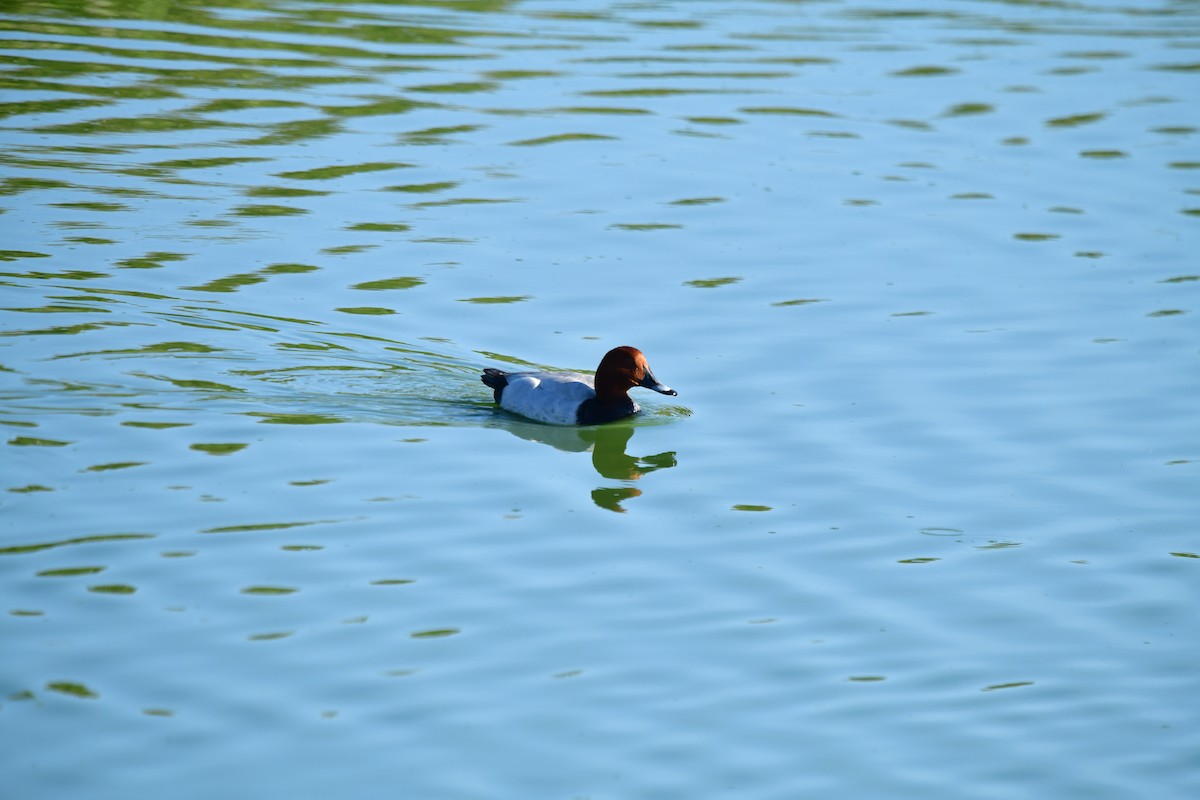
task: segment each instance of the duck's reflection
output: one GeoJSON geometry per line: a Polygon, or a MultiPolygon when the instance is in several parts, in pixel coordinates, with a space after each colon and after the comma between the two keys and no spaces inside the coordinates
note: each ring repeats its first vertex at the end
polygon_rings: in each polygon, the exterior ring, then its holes
{"type": "MultiPolygon", "coordinates": [[[[634,424],[611,423],[606,425],[587,427],[561,427],[530,423],[513,422],[505,425],[506,429],[521,438],[549,445],[563,451],[574,452],[591,451],[593,466],[599,475],[610,480],[635,481],[654,471],[677,466],[676,453],[672,451],[644,456],[632,456],[625,451],[635,431],[634,424]]],[[[631,486],[597,487],[591,494],[594,503],[599,507],[618,512],[624,512],[621,502],[643,494],[640,490],[631,486]]]]}

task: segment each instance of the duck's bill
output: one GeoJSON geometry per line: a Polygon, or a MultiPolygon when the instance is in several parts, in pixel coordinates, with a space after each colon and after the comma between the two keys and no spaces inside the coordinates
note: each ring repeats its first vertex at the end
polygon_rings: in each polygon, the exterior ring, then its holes
{"type": "Polygon", "coordinates": [[[676,397],[678,393],[674,390],[658,381],[649,369],[647,369],[643,378],[638,385],[662,394],[676,397]]]}

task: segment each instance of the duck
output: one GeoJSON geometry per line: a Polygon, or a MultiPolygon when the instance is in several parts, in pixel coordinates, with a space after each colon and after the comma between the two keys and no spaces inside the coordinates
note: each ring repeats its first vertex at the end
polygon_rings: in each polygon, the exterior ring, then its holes
{"type": "Polygon", "coordinates": [[[628,395],[629,389],[640,386],[664,395],[677,396],[677,392],[659,381],[652,372],[643,353],[632,346],[619,346],[607,352],[600,362],[594,376],[568,372],[508,372],[493,368],[485,368],[480,380],[493,390],[495,402],[504,410],[543,423],[555,425],[597,425],[629,417],[641,409],[628,395]]]}

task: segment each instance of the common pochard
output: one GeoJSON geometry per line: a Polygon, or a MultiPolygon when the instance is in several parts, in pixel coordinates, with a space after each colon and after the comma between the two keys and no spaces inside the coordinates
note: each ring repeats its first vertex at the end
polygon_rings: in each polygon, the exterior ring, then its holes
{"type": "Polygon", "coordinates": [[[495,401],[502,409],[544,423],[558,425],[591,425],[609,422],[637,413],[641,408],[628,396],[628,389],[639,386],[673,397],[677,392],[658,381],[651,371],[643,354],[634,347],[622,346],[610,350],[602,359],[594,376],[564,372],[508,372],[486,367],[480,380],[494,390],[495,401]]]}

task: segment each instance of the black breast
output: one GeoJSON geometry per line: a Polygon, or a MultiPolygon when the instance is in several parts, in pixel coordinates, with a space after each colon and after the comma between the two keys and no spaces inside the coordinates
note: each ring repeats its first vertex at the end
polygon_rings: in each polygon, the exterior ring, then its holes
{"type": "Polygon", "coordinates": [[[626,396],[624,402],[609,404],[600,403],[596,398],[590,398],[582,403],[577,412],[577,423],[581,425],[590,425],[601,424],[617,420],[634,414],[637,408],[633,401],[626,396]]]}

